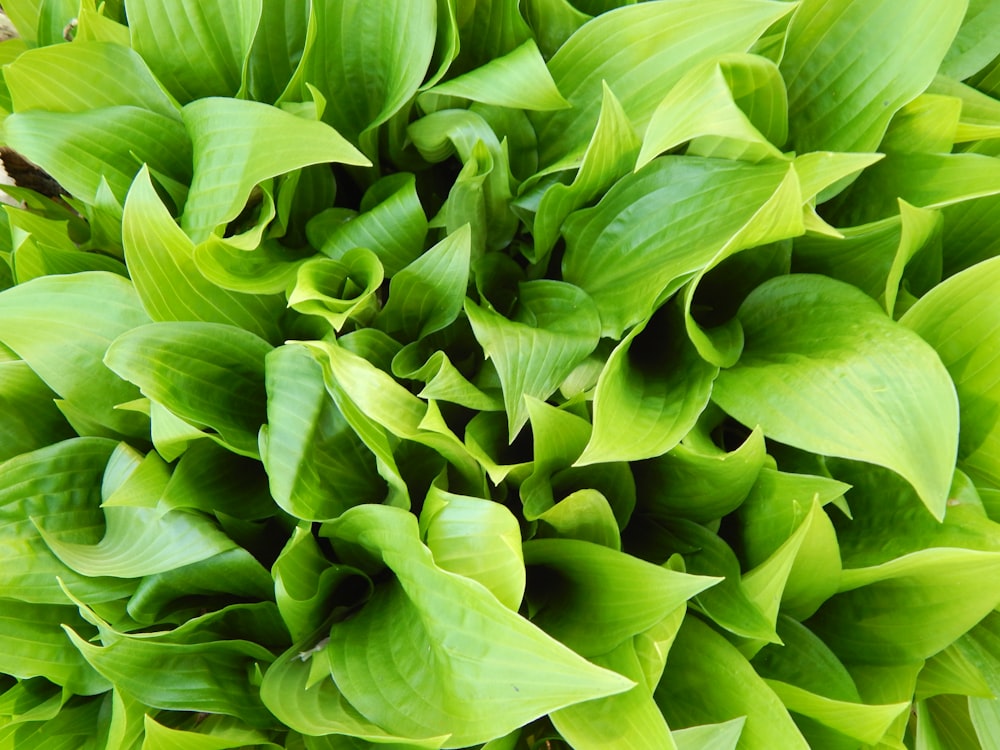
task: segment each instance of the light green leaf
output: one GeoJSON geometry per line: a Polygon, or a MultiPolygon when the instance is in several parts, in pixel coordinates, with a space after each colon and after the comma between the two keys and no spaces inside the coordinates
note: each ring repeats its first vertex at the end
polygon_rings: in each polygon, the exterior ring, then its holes
{"type": "Polygon", "coordinates": [[[275,599],[283,620],[294,640],[299,641],[311,636],[338,607],[346,607],[357,603],[351,599],[360,599],[370,594],[371,585],[357,569],[331,563],[323,554],[308,525],[301,525],[296,528],[272,567],[275,599]]]}
{"type": "Polygon", "coordinates": [[[392,335],[401,335],[407,340],[414,341],[449,325],[459,316],[468,286],[471,251],[471,229],[465,226],[446,237],[393,277],[390,284],[388,300],[376,323],[392,335]]]}
{"type": "Polygon", "coordinates": [[[186,182],[190,177],[189,156],[191,147],[182,127],[175,118],[132,106],[117,106],[76,112],[29,111],[12,115],[4,121],[4,130],[7,143],[32,161],[44,167],[67,191],[91,204],[96,200],[104,180],[119,203],[123,203],[134,176],[143,162],[176,180],[186,182]]]}
{"type": "Polygon", "coordinates": [[[104,514],[105,528],[103,537],[94,543],[79,543],[62,540],[59,527],[50,528],[44,519],[33,520],[46,544],[61,561],[76,572],[92,577],[139,578],[191,564],[234,548],[236,544],[203,515],[183,510],[162,511],[156,507],[169,482],[170,474],[167,466],[157,454],[151,452],[135,469],[122,485],[105,499],[104,514]]]}
{"type": "Polygon", "coordinates": [[[387,731],[414,738],[450,734],[448,745],[463,746],[502,736],[534,718],[570,704],[628,690],[632,681],[590,664],[504,606],[481,585],[469,579],[444,572],[433,563],[432,553],[419,543],[416,518],[404,511],[384,506],[365,505],[351,510],[327,528],[336,550],[345,544],[360,547],[364,555],[386,565],[396,577],[377,587],[369,602],[352,618],[332,625],[327,652],[336,684],[356,708],[387,731]]]}
{"type": "Polygon", "coordinates": [[[129,26],[132,47],[140,54],[166,89],[182,104],[204,97],[236,95],[245,75],[245,64],[262,12],[262,0],[211,0],[207,2],[190,0],[178,4],[159,0],[136,2],[130,0],[127,5],[129,26]]]}
{"type": "Polygon", "coordinates": [[[807,624],[845,661],[875,664],[898,664],[926,658],[938,652],[978,622],[1000,602],[1000,583],[996,583],[1000,562],[1000,553],[951,548],[938,548],[915,552],[876,566],[845,570],[842,575],[841,593],[828,601],[807,624]],[[974,598],[966,594],[971,586],[978,592],[974,598]]]}
{"type": "MultiPolygon", "coordinates": [[[[624,675],[635,681],[637,685],[627,692],[592,701],[582,702],[555,712],[551,715],[553,725],[575,750],[678,750],[662,714],[652,698],[652,686],[643,682],[643,670],[633,641],[626,641],[610,652],[594,659],[595,663],[624,675]]],[[[680,618],[676,618],[676,627],[680,626],[680,618]]]]}
{"type": "Polygon", "coordinates": [[[77,41],[70,45],[57,45],[30,50],[5,67],[3,76],[11,95],[15,111],[44,110],[50,112],[82,112],[101,108],[128,106],[150,110],[166,117],[178,118],[179,114],[176,107],[162,90],[143,59],[130,48],[111,43],[77,41]]]}
{"type": "Polygon", "coordinates": [[[493,360],[501,381],[508,418],[508,428],[511,442],[529,417],[523,396],[547,399],[578,363],[596,347],[600,336],[600,322],[592,300],[576,286],[558,281],[540,280],[520,283],[517,305],[511,317],[505,317],[489,307],[480,306],[467,299],[465,308],[474,332],[487,357],[493,360]]]}
{"type": "MultiPolygon", "coordinates": [[[[300,68],[302,80],[315,86],[326,97],[327,105],[323,118],[356,144],[362,134],[385,122],[402,108],[415,93],[427,74],[432,58],[436,36],[436,3],[432,0],[389,0],[371,8],[360,0],[337,1],[319,0],[312,4],[310,23],[315,35],[307,44],[300,68]],[[343,94],[347,91],[356,92],[348,97],[343,94]]],[[[375,153],[374,142],[362,145],[362,150],[371,155],[375,153]]]]}
{"type": "Polygon", "coordinates": [[[63,276],[42,277],[4,291],[0,295],[0,342],[14,350],[49,387],[96,422],[121,434],[136,437],[148,434],[148,422],[143,415],[114,409],[117,404],[134,400],[139,394],[133,385],[123,381],[101,362],[111,341],[122,333],[149,321],[130,282],[120,276],[104,272],[89,272],[63,276]]]}
{"type": "Polygon", "coordinates": [[[963,653],[957,642],[927,660],[920,672],[916,688],[915,697],[919,700],[937,695],[948,694],[993,699],[993,693],[983,675],[963,653]]]}
{"type": "Polygon", "coordinates": [[[558,640],[585,656],[596,656],[612,650],[629,638],[650,628],[692,597],[717,583],[719,578],[685,575],[601,545],[569,539],[536,539],[524,543],[525,562],[530,569],[528,599],[532,621],[558,640]]]}
{"type": "Polygon", "coordinates": [[[499,106],[541,111],[561,109],[570,106],[559,92],[549,72],[534,40],[530,39],[505,55],[494,58],[478,68],[426,90],[423,95],[429,94],[458,97],[499,106]]]}
{"type": "Polygon", "coordinates": [[[900,2],[896,0],[806,0],[800,4],[790,24],[781,69],[788,86],[790,129],[790,146],[800,153],[819,150],[848,151],[875,151],[894,113],[929,86],[961,23],[966,9],[966,0],[900,2]],[[896,43],[905,37],[906,45],[896,43]]]}
{"type": "Polygon", "coordinates": [[[788,710],[813,719],[820,723],[856,740],[870,745],[878,743],[898,716],[910,708],[910,702],[874,706],[830,699],[777,680],[765,680],[768,685],[782,701],[788,710]]]}
{"type": "Polygon", "coordinates": [[[982,747],[986,748],[1000,743],[1000,699],[994,698],[973,698],[968,700],[970,718],[975,729],[976,735],[982,747]]]}
{"type": "Polygon", "coordinates": [[[637,324],[613,351],[600,375],[595,392],[593,411],[593,431],[587,446],[574,465],[639,460],[662,455],[674,447],[694,426],[709,400],[713,382],[720,370],[703,359],[685,334],[682,317],[673,306],[663,309],[648,320],[637,324]]]}
{"type": "Polygon", "coordinates": [[[598,118],[603,82],[615,93],[632,123],[640,133],[644,131],[656,107],[670,88],[691,68],[725,53],[746,51],[771,24],[793,9],[785,4],[747,0],[681,0],[668,3],[642,3],[605,13],[584,25],[566,41],[549,62],[549,69],[559,90],[572,105],[571,109],[539,114],[535,119],[540,145],[540,162],[548,165],[562,156],[582,150],[598,118]]]}
{"type": "Polygon", "coordinates": [[[991,345],[1000,326],[1000,306],[996,302],[996,291],[1000,278],[1000,259],[990,259],[950,278],[929,292],[902,319],[903,324],[915,331],[937,351],[955,384],[960,404],[962,429],[959,439],[959,462],[963,469],[996,485],[1000,485],[1000,427],[996,415],[1000,409],[1000,361],[991,345]]]}
{"type": "Polygon", "coordinates": [[[320,213],[307,227],[312,244],[326,255],[336,260],[356,247],[365,247],[376,253],[383,265],[387,276],[391,277],[418,258],[423,251],[428,229],[428,223],[418,195],[414,176],[406,173],[384,176],[367,190],[361,201],[359,214],[355,216],[338,209],[329,209],[330,213],[320,213]],[[324,216],[329,217],[329,222],[324,222],[324,216]]]}
{"type": "MultiPolygon", "coordinates": [[[[803,524],[807,524],[804,541],[797,555],[783,594],[782,607],[801,619],[810,615],[839,588],[841,567],[840,541],[828,517],[820,508],[840,497],[851,486],[827,477],[784,473],[766,467],[760,471],[753,489],[737,511],[742,557],[748,566],[757,566],[777,551],[803,524]]],[[[927,523],[934,523],[934,519],[928,516],[927,523]]]]}
{"type": "Polygon", "coordinates": [[[385,485],[376,472],[375,461],[327,393],[322,368],[306,350],[298,346],[282,346],[269,353],[265,360],[268,423],[262,431],[261,452],[275,502],[291,515],[308,520],[331,520],[348,508],[361,502],[378,502],[386,493],[385,485]]]}
{"type": "Polygon", "coordinates": [[[633,468],[641,500],[636,513],[644,516],[684,518],[703,523],[718,519],[736,509],[748,495],[764,463],[766,453],[763,434],[756,428],[737,449],[727,452],[715,445],[706,434],[700,436],[700,427],[696,427],[694,431],[671,451],[655,459],[634,464],[633,468]]]}
{"type": "Polygon", "coordinates": [[[680,727],[715,723],[747,717],[738,746],[741,750],[772,750],[779,747],[785,750],[808,750],[809,746],[785,710],[779,699],[737,649],[697,618],[688,616],[685,620],[669,653],[665,671],[654,696],[669,724],[680,727]]]}
{"type": "Polygon", "coordinates": [[[489,500],[458,495],[442,490],[434,483],[428,491],[420,516],[420,526],[424,541],[433,554],[435,564],[443,570],[470,578],[482,584],[502,603],[513,611],[518,611],[524,593],[526,576],[521,545],[521,532],[517,519],[505,506],[489,500]]]}
{"type": "Polygon", "coordinates": [[[126,201],[122,228],[125,256],[131,277],[144,307],[154,321],[199,321],[229,324],[245,329],[266,340],[275,341],[280,336],[275,320],[283,306],[280,297],[268,298],[229,292],[208,281],[196,267],[194,259],[194,244],[176,224],[160,200],[150,179],[148,170],[144,167],[134,181],[126,201]]]}
{"type": "Polygon", "coordinates": [[[262,181],[309,165],[330,162],[369,166],[369,161],[335,131],[324,124],[298,117],[271,106],[255,102],[210,97],[192,102],[183,108],[183,120],[194,147],[194,174],[181,225],[196,244],[202,242],[220,225],[232,220],[240,213],[253,187],[262,181]]]}
{"type": "Polygon", "coordinates": [[[268,103],[275,103],[282,94],[292,77],[305,45],[311,3],[287,3],[282,0],[262,0],[260,18],[247,61],[246,91],[251,99],[268,103]]]}
{"type": "MultiPolygon", "coordinates": [[[[661,299],[674,290],[691,274],[700,271],[724,251],[727,255],[747,245],[739,245],[739,234],[752,226],[756,214],[781,187],[791,167],[785,162],[755,166],[740,162],[673,156],[656,160],[638,172],[619,181],[596,207],[579,211],[568,218],[564,228],[567,247],[563,262],[563,278],[585,290],[596,302],[601,316],[602,334],[616,338],[633,325],[649,317],[661,299]]],[[[793,229],[787,236],[801,232],[793,229]]]]}
{"type": "Polygon", "coordinates": [[[478,387],[466,378],[455,366],[444,351],[438,350],[428,354],[428,344],[419,340],[403,348],[392,361],[392,372],[395,377],[422,381],[426,384],[417,395],[423,399],[451,402],[479,411],[503,411],[502,395],[499,388],[488,387],[484,390],[478,387]]]}
{"type": "Polygon", "coordinates": [[[569,185],[556,183],[546,188],[539,202],[532,229],[534,238],[534,256],[528,258],[536,262],[555,246],[563,221],[574,211],[590,202],[633,168],[639,145],[639,141],[626,114],[611,89],[603,83],[601,110],[591,139],[584,152],[576,175],[569,185]]]}
{"type": "Polygon", "coordinates": [[[118,337],[107,351],[105,361],[112,370],[137,385],[144,395],[161,404],[182,419],[211,430],[230,448],[243,455],[257,456],[257,432],[265,420],[264,357],[271,349],[269,344],[253,334],[238,328],[216,323],[188,322],[162,322],[138,327],[118,337]]]}
{"type": "Polygon", "coordinates": [[[944,207],[978,198],[997,195],[1000,190],[1000,165],[996,158],[976,153],[935,154],[923,153],[895,153],[865,171],[849,191],[839,196],[830,213],[840,224],[860,224],[893,215],[897,211],[899,197],[914,206],[932,208],[944,207]]]}
{"type": "Polygon", "coordinates": [[[210,734],[170,728],[154,720],[150,715],[146,714],[144,718],[144,738],[141,750],[226,750],[232,748],[243,748],[251,745],[256,748],[262,748],[280,750],[281,746],[267,741],[263,733],[245,729],[234,729],[227,731],[215,731],[210,734]]]}
{"type": "Polygon", "coordinates": [[[780,146],[784,139],[773,145],[757,128],[748,115],[737,103],[738,93],[733,90],[731,80],[737,75],[750,80],[768,93],[759,96],[760,102],[771,110],[757,114],[758,118],[772,125],[777,137],[787,133],[787,105],[784,99],[784,87],[775,65],[766,59],[748,55],[730,55],[723,58],[725,63],[716,61],[693,68],[678,81],[652,114],[635,169],[643,167],[655,157],[693,139],[706,137],[692,152],[707,156],[723,156],[720,148],[735,149],[739,141],[739,158],[749,161],[760,161],[767,158],[781,158],[780,146]]]}
{"type": "MultiPolygon", "coordinates": [[[[907,266],[912,260],[917,267],[916,256],[922,251],[933,252],[940,238],[942,224],[941,215],[937,210],[916,208],[899,200],[899,215],[884,220],[841,230],[842,238],[813,235],[795,239],[793,265],[796,272],[819,273],[853,284],[881,302],[889,314],[893,313],[907,266]]],[[[911,293],[923,293],[922,283],[911,285],[911,293]]]]}
{"type": "Polygon", "coordinates": [[[535,535],[539,538],[551,537],[575,539],[605,546],[615,550],[621,550],[621,536],[616,518],[607,498],[597,490],[589,489],[581,489],[566,496],[535,519],[540,522],[535,535]]]}
{"type": "Polygon", "coordinates": [[[996,33],[1000,22],[1000,6],[992,0],[970,0],[965,17],[959,30],[941,64],[941,73],[959,80],[967,79],[987,66],[1000,52],[1000,36],[996,33]]]}
{"type": "Polygon", "coordinates": [[[736,750],[745,722],[745,717],[741,717],[720,723],[695,726],[673,731],[672,734],[678,750],[736,750]]]}
{"type": "Polygon", "coordinates": [[[885,316],[874,301],[855,288],[822,276],[792,275],[769,281],[757,288],[741,306],[739,316],[746,335],[746,347],[738,365],[719,374],[712,399],[744,424],[760,425],[766,436],[820,454],[863,460],[890,468],[911,482],[926,506],[938,519],[943,516],[954,467],[958,435],[958,407],[951,380],[936,354],[925,342],[885,316]]]}
{"type": "Polygon", "coordinates": [[[373,316],[377,307],[376,293],[384,280],[383,268],[376,255],[368,249],[359,247],[349,251],[338,260],[319,258],[308,260],[298,267],[295,284],[288,292],[288,306],[298,312],[324,318],[334,331],[339,332],[349,323],[359,326],[365,326],[373,316]]]}

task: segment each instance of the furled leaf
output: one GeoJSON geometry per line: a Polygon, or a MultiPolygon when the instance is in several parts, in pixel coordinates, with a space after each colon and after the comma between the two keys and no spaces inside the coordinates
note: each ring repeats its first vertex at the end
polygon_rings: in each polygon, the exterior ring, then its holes
{"type": "Polygon", "coordinates": [[[384,274],[381,264],[374,253],[364,248],[355,248],[337,260],[318,258],[309,260],[298,267],[296,279],[288,294],[288,306],[304,314],[316,316],[325,319],[332,329],[338,332],[350,322],[363,326],[372,318],[377,304],[375,294],[382,283],[384,274]]]}
{"type": "Polygon", "coordinates": [[[367,717],[390,732],[417,738],[451,734],[447,744],[461,747],[501,736],[535,717],[573,703],[625,691],[633,683],[618,674],[593,666],[501,604],[477,582],[443,571],[434,564],[431,553],[418,542],[416,519],[400,509],[369,505],[350,510],[328,527],[335,547],[347,543],[360,546],[366,555],[386,564],[395,576],[378,588],[363,608],[353,617],[331,627],[328,653],[334,679],[346,698],[367,717]]]}
{"type": "Polygon", "coordinates": [[[268,423],[263,429],[261,443],[262,458],[267,469],[271,492],[276,502],[291,515],[308,520],[330,520],[358,502],[380,500],[386,491],[376,472],[374,460],[328,395],[324,384],[322,368],[303,347],[283,346],[271,351],[265,359],[268,423]]]}
{"type": "Polygon", "coordinates": [[[230,292],[210,283],[196,267],[194,259],[194,244],[176,224],[155,192],[148,171],[144,168],[134,180],[126,201],[122,229],[125,255],[131,277],[145,309],[155,322],[184,320],[223,323],[245,329],[266,340],[274,341],[279,337],[275,318],[283,303],[278,297],[267,298],[230,292]]]}
{"type": "Polygon", "coordinates": [[[304,119],[264,104],[233,99],[209,97],[191,102],[183,110],[184,123],[193,144],[194,170],[190,192],[180,224],[196,244],[202,242],[220,225],[236,218],[245,204],[253,187],[264,180],[312,164],[335,162],[365,166],[370,163],[337,132],[321,123],[304,119]]]}
{"type": "Polygon", "coordinates": [[[661,455],[677,445],[692,428],[707,404],[718,368],[703,360],[683,330],[683,320],[678,311],[670,306],[633,328],[611,354],[598,381],[594,398],[593,431],[587,446],[574,465],[645,459],[661,455]]]}

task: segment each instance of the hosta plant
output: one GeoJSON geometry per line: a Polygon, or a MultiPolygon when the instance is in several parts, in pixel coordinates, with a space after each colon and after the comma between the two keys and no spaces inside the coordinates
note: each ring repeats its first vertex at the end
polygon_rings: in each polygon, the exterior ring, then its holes
{"type": "Polygon", "coordinates": [[[106,0],[8,0],[2,6],[16,34],[0,44],[0,153],[11,178],[0,226],[0,748],[47,750],[478,748],[485,750],[964,750],[1000,748],[1000,155],[1000,0],[106,0]]]}

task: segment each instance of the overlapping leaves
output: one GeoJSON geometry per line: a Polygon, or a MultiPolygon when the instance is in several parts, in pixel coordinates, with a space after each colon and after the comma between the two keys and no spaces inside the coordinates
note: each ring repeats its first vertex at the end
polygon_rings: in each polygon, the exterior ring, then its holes
{"type": "Polygon", "coordinates": [[[998,147],[1000,132],[1000,4],[993,0],[653,0],[338,1],[12,0],[2,5],[20,36],[0,43],[3,160],[14,177],[0,230],[0,748],[460,748],[503,749],[994,748],[1000,736],[1000,437],[998,147]]]}

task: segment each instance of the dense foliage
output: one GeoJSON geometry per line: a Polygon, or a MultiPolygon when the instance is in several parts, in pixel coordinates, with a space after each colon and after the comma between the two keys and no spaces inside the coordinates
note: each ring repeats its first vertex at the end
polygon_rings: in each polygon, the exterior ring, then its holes
{"type": "Polygon", "coordinates": [[[9,188],[0,234],[0,748],[122,750],[440,748],[621,750],[990,749],[1000,741],[1000,381],[1000,0],[113,0],[10,0],[2,4],[19,35],[0,44],[2,139],[8,167],[19,154],[46,172],[9,188]]]}

